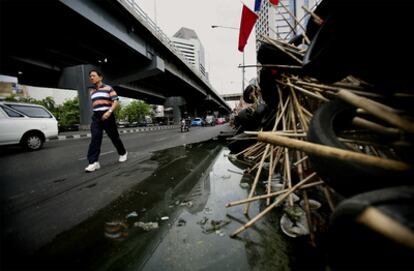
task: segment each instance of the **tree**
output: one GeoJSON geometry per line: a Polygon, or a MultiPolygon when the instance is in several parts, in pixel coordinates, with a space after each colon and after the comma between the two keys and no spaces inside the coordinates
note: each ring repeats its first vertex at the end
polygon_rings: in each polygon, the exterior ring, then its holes
{"type": "Polygon", "coordinates": [[[144,119],[144,117],[150,113],[150,106],[144,102],[142,101],[132,101],[132,102],[127,105],[127,106],[123,107],[120,113],[120,119],[124,119],[128,121],[129,122],[138,122],[144,119]]]}
{"type": "Polygon", "coordinates": [[[79,124],[80,118],[80,112],[79,99],[80,98],[76,97],[74,98],[66,101],[60,106],[59,107],[56,117],[58,119],[59,123],[61,126],[68,125],[79,124]]]}

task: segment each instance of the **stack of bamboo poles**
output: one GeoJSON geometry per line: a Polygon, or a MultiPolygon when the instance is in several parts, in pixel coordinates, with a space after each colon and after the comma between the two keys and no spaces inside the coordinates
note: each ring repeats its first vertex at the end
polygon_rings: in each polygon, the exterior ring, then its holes
{"type": "MultiPolygon", "coordinates": [[[[244,173],[255,173],[249,194],[246,199],[228,203],[225,207],[229,207],[245,204],[244,214],[248,214],[250,203],[254,201],[265,200],[267,207],[244,225],[231,234],[232,238],[247,229],[273,209],[286,201],[288,206],[294,206],[292,192],[301,191],[310,232],[311,243],[315,244],[314,228],[308,198],[307,188],[321,186],[331,210],[335,208],[331,198],[332,190],[326,186],[313,170],[307,158],[307,153],[327,156],[360,163],[364,165],[373,165],[396,170],[405,170],[410,169],[411,165],[398,161],[382,157],[368,155],[360,152],[339,149],[307,142],[306,137],[311,119],[315,110],[322,104],[335,97],[339,98],[391,125],[386,127],[382,125],[360,117],[353,118],[352,124],[378,133],[400,137],[406,133],[414,134],[414,120],[399,115],[399,111],[371,99],[380,95],[365,91],[357,79],[350,77],[338,84],[322,84],[313,78],[303,77],[289,73],[289,70],[295,69],[302,65],[300,57],[303,52],[294,46],[283,42],[264,37],[265,41],[281,50],[298,62],[298,66],[274,65],[266,65],[285,71],[281,77],[274,82],[277,86],[279,99],[274,126],[271,131],[245,132],[252,136],[257,136],[258,142],[247,148],[239,153],[231,155],[231,159],[250,162],[250,166],[244,173]],[[262,195],[257,195],[257,185],[264,172],[264,164],[268,164],[266,193],[262,195]],[[283,189],[279,191],[272,191],[272,179],[275,172],[279,172],[283,177],[283,189]],[[292,181],[292,172],[297,178],[295,185],[292,181]],[[272,203],[271,198],[275,198],[272,203]]],[[[362,142],[350,142],[359,145],[362,142]]]]}

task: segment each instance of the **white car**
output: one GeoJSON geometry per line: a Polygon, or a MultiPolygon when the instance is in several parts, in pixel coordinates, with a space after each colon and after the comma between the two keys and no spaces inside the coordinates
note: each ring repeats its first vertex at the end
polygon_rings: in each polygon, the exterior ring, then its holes
{"type": "Polygon", "coordinates": [[[20,103],[8,102],[0,102],[0,145],[20,144],[28,150],[37,150],[41,148],[46,139],[58,136],[58,123],[55,117],[47,109],[40,105],[20,103]]]}

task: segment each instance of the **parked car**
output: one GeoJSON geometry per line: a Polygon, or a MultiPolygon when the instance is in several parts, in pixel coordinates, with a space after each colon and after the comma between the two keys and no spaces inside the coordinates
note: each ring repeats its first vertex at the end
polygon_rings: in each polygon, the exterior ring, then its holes
{"type": "Polygon", "coordinates": [[[5,145],[20,144],[25,148],[30,151],[41,149],[47,138],[57,137],[58,133],[58,123],[55,117],[47,109],[40,105],[8,102],[0,102],[0,145],[5,145]]]}
{"type": "Polygon", "coordinates": [[[226,122],[225,119],[225,118],[220,117],[222,118],[217,118],[216,120],[216,124],[224,124],[226,122]]]}
{"type": "Polygon", "coordinates": [[[203,124],[203,120],[200,118],[194,118],[191,123],[191,126],[202,126],[203,124]]]}
{"type": "Polygon", "coordinates": [[[215,117],[212,115],[207,115],[204,122],[204,126],[214,126],[216,123],[215,117]]]}

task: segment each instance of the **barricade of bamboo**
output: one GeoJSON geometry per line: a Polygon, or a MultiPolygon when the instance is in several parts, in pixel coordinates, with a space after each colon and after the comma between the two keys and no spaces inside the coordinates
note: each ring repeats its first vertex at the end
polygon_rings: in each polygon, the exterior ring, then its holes
{"type": "MultiPolygon", "coordinates": [[[[228,203],[225,207],[231,207],[245,203],[244,214],[249,214],[249,204],[254,201],[265,200],[268,207],[230,235],[234,237],[247,229],[271,210],[286,201],[287,206],[294,206],[292,193],[297,190],[301,191],[304,202],[304,208],[310,232],[310,243],[315,244],[312,213],[309,205],[307,189],[319,186],[325,197],[331,211],[335,209],[335,205],[332,199],[332,191],[320,179],[310,184],[306,184],[309,180],[318,178],[317,173],[313,171],[308,159],[308,154],[314,154],[357,162],[363,165],[371,165],[399,171],[411,170],[412,165],[399,161],[383,157],[375,150],[376,146],[374,142],[369,147],[375,156],[353,151],[330,147],[307,142],[306,137],[313,114],[320,106],[334,98],[339,98],[361,109],[364,113],[369,114],[389,124],[388,126],[360,117],[355,117],[351,122],[356,126],[381,134],[394,137],[399,144],[409,144],[403,136],[407,133],[414,134],[414,120],[401,115],[399,111],[373,100],[381,96],[376,93],[365,91],[355,78],[350,77],[338,83],[332,84],[323,84],[312,78],[295,75],[288,73],[293,68],[277,63],[273,65],[257,65],[261,67],[270,67],[282,70],[282,74],[276,81],[279,101],[277,107],[274,125],[272,131],[246,132],[249,136],[257,136],[258,142],[231,157],[243,161],[248,161],[250,166],[244,172],[250,174],[255,173],[252,185],[247,198],[228,203]],[[283,189],[279,191],[272,191],[272,181],[276,171],[282,176],[283,184],[283,189]],[[260,179],[266,175],[267,182],[264,194],[258,195],[257,187],[260,179]],[[294,181],[292,175],[294,170],[297,177],[294,181]],[[265,171],[264,165],[268,165],[265,171]]],[[[263,41],[274,46],[288,55],[301,66],[301,50],[293,45],[266,37],[262,37],[263,41]]],[[[357,146],[364,142],[352,139],[340,139],[349,144],[357,146]]]]}

